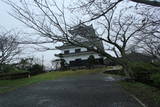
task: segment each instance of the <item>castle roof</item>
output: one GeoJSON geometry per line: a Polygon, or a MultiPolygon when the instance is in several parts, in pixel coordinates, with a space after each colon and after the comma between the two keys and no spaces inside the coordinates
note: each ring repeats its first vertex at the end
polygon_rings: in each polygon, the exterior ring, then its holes
{"type": "MultiPolygon", "coordinates": [[[[76,40],[82,44],[86,46],[94,47],[97,46],[95,47],[99,47],[103,48],[103,46],[102,41],[98,40],[97,37],[97,36],[94,29],[92,25],[88,26],[82,23],[81,23],[76,26],[72,27],[69,31],[70,34],[73,35],[73,39],[76,40]]],[[[62,49],[74,48],[78,46],[75,46],[69,43],[65,43],[61,46],[56,47],[56,48],[62,50],[60,49],[64,50],[62,49]]]]}

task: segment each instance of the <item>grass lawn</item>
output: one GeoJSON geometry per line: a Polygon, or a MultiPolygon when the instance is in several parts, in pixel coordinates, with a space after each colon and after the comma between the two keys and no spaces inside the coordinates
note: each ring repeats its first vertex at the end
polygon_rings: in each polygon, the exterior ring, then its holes
{"type": "Polygon", "coordinates": [[[47,80],[52,80],[67,76],[76,76],[86,74],[100,72],[104,71],[104,70],[108,68],[96,68],[98,69],[84,70],[69,71],[63,72],[51,72],[38,75],[34,76],[30,77],[32,78],[28,78],[13,80],[0,80],[0,93],[4,93],[15,89],[21,87],[33,84],[34,83],[36,83],[47,80]]]}
{"type": "Polygon", "coordinates": [[[148,106],[146,107],[160,107],[160,90],[154,87],[152,87],[148,85],[142,83],[136,82],[128,82],[123,81],[119,82],[122,87],[123,85],[124,89],[125,89],[129,92],[134,95],[138,98],[145,104],[148,106]]]}

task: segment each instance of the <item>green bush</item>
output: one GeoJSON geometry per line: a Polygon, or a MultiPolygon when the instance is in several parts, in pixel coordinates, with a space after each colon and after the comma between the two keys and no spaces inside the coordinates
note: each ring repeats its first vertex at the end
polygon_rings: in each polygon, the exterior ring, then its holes
{"type": "Polygon", "coordinates": [[[154,64],[149,63],[139,62],[134,62],[136,63],[131,63],[130,66],[133,72],[132,73],[133,78],[138,81],[143,82],[150,82],[151,80],[150,76],[152,75],[150,74],[156,73],[160,71],[160,68],[153,65],[154,64]]]}
{"type": "Polygon", "coordinates": [[[43,71],[43,66],[42,66],[38,64],[34,64],[31,68],[31,73],[34,74],[42,73],[43,71]]]}
{"type": "Polygon", "coordinates": [[[152,80],[154,85],[160,87],[160,73],[154,73],[156,74],[152,74],[151,77],[152,80]]]}
{"type": "Polygon", "coordinates": [[[153,62],[152,65],[156,66],[154,67],[159,67],[160,69],[160,62],[153,62]]]}
{"type": "Polygon", "coordinates": [[[60,66],[61,64],[61,68],[59,69],[63,70],[67,70],[67,62],[63,59],[61,59],[60,66]]]}
{"type": "Polygon", "coordinates": [[[138,62],[134,62],[136,63],[131,63],[130,65],[132,70],[135,72],[149,73],[155,73],[160,71],[160,67],[157,67],[150,63],[138,62]]]}
{"type": "Polygon", "coordinates": [[[96,62],[95,57],[92,55],[91,54],[88,58],[88,62],[87,67],[89,68],[93,68],[96,62]]]}
{"type": "Polygon", "coordinates": [[[5,73],[14,71],[15,67],[14,69],[11,65],[5,65],[7,64],[3,65],[2,66],[2,72],[6,72],[5,73]]]}
{"type": "Polygon", "coordinates": [[[13,66],[8,64],[4,64],[6,65],[2,65],[2,73],[13,73],[20,72],[24,72],[24,70],[20,70],[13,66]]]}

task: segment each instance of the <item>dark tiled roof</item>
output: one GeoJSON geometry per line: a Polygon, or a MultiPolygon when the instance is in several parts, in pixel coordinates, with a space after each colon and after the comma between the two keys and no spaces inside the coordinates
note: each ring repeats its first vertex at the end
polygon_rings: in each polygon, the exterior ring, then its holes
{"type": "MultiPolygon", "coordinates": [[[[78,34],[79,35],[84,39],[86,39],[85,41],[81,41],[81,43],[79,40],[77,41],[84,45],[86,46],[95,47],[93,46],[99,47],[103,49],[103,46],[102,41],[98,40],[97,41],[97,36],[94,29],[92,25],[88,26],[83,24],[80,24],[74,27],[70,30],[68,31],[73,35],[73,39],[77,40],[76,39],[78,34]]],[[[77,47],[78,46],[73,46],[72,44],[66,43],[64,45],[56,47],[58,49],[65,49],[77,47]]]]}
{"type": "Polygon", "coordinates": [[[70,30],[69,31],[71,34],[75,36],[76,35],[80,35],[84,37],[90,37],[97,36],[95,33],[95,31],[92,25],[88,26],[84,24],[82,24],[80,23],[79,25],[75,26],[70,30]]]}

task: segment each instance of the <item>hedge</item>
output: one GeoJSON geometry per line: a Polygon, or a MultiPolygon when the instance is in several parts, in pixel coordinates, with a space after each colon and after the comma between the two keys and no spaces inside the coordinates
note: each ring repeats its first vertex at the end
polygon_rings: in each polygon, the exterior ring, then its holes
{"type": "Polygon", "coordinates": [[[16,79],[25,78],[30,76],[30,73],[28,72],[18,72],[16,73],[13,72],[9,73],[1,73],[0,76],[0,80],[9,80],[16,79]]]}
{"type": "Polygon", "coordinates": [[[151,75],[156,73],[159,72],[160,72],[160,67],[155,66],[151,63],[147,63],[137,62],[135,63],[131,63],[130,65],[133,72],[132,73],[133,78],[137,81],[146,83],[150,83],[154,80],[151,79],[151,75]]]}
{"type": "Polygon", "coordinates": [[[154,85],[160,88],[160,73],[154,73],[156,74],[152,74],[151,77],[151,78],[153,82],[153,86],[154,85]]]}

